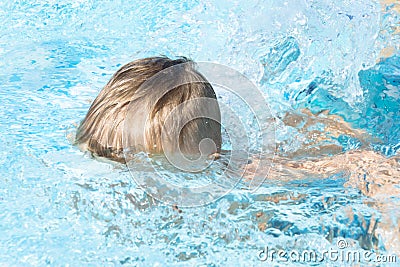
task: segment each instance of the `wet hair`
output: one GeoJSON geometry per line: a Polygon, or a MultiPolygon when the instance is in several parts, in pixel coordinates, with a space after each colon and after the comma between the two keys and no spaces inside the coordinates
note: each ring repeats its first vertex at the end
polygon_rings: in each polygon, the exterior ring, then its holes
{"type": "Polygon", "coordinates": [[[77,130],[75,143],[98,156],[125,163],[124,149],[129,148],[130,152],[136,153],[142,151],[156,154],[180,152],[187,154],[200,154],[199,145],[202,139],[211,139],[215,145],[210,153],[220,152],[221,146],[220,110],[216,99],[216,95],[210,83],[196,69],[195,62],[183,57],[174,60],[166,57],[151,57],[133,61],[123,66],[117,71],[95,99],[77,130]],[[180,129],[176,139],[168,135],[175,133],[173,129],[180,129]],[[205,102],[199,101],[204,98],[214,100],[205,102]],[[211,114],[205,117],[204,114],[211,114]]]}

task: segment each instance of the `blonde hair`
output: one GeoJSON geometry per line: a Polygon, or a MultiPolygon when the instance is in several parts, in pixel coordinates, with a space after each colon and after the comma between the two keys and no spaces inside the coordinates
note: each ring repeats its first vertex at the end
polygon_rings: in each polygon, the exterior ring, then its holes
{"type": "Polygon", "coordinates": [[[195,68],[194,62],[183,57],[173,60],[166,57],[152,57],[133,61],[120,68],[101,91],[92,104],[86,116],[78,128],[75,143],[84,146],[95,155],[108,158],[116,161],[125,162],[123,149],[129,147],[132,152],[164,153],[167,148],[169,152],[180,151],[184,153],[195,154],[199,152],[199,142],[207,137],[215,143],[215,152],[219,152],[221,147],[221,135],[220,112],[215,93],[211,85],[195,68]],[[161,140],[163,129],[170,127],[175,127],[182,123],[186,124],[180,128],[177,144],[167,145],[161,140]],[[187,103],[179,112],[172,113],[179,105],[187,103]],[[213,100],[203,104],[196,100],[206,98],[213,100]],[[210,114],[210,116],[199,116],[195,114],[210,114]],[[146,121],[144,129],[139,126],[146,121]],[[166,120],[171,122],[166,124],[166,120]]]}

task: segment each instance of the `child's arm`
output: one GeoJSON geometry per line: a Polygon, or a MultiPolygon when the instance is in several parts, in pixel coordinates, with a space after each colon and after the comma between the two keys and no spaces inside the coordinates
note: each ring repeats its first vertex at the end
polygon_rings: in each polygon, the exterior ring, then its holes
{"type": "Polygon", "coordinates": [[[358,150],[344,153],[329,157],[330,156],[323,157],[316,159],[309,159],[295,160],[286,158],[276,157],[273,161],[265,159],[261,160],[253,159],[251,163],[245,166],[245,172],[244,177],[247,179],[252,179],[258,176],[263,176],[269,179],[274,179],[282,181],[289,181],[298,179],[317,178],[322,179],[327,178],[336,173],[345,172],[349,178],[345,185],[359,188],[365,195],[372,196],[388,193],[393,194],[400,194],[400,188],[395,186],[400,185],[400,156],[387,158],[373,151],[366,151],[358,150]]]}
{"type": "Polygon", "coordinates": [[[318,157],[330,155],[340,154],[343,149],[342,145],[338,143],[338,139],[343,136],[345,136],[360,141],[361,148],[366,149],[368,144],[380,142],[380,140],[361,129],[353,128],[351,124],[347,122],[341,117],[337,115],[333,115],[327,110],[314,114],[309,109],[301,109],[287,112],[280,120],[285,127],[293,127],[300,136],[293,139],[284,140],[279,146],[292,148],[291,142],[302,142],[300,149],[286,151],[280,152],[286,157],[298,157],[311,156],[318,157]]]}

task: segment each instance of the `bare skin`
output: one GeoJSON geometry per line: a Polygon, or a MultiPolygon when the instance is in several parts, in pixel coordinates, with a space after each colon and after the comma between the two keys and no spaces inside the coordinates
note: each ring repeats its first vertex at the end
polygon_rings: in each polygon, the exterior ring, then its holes
{"type": "MultiPolygon", "coordinates": [[[[319,145],[330,138],[330,136],[336,137],[343,134],[356,138],[363,143],[369,143],[377,141],[363,130],[354,129],[340,117],[329,115],[327,113],[313,114],[307,110],[303,110],[299,113],[286,115],[282,120],[286,125],[295,127],[304,133],[309,135],[311,141],[300,150],[293,153],[277,156],[273,159],[261,159],[253,158],[251,162],[245,166],[244,177],[249,180],[255,179],[259,176],[272,180],[286,181],[299,180],[312,178],[323,179],[338,173],[344,173],[348,178],[345,186],[356,188],[363,194],[369,197],[365,204],[373,207],[381,213],[381,218],[373,224],[376,229],[370,229],[371,233],[382,240],[388,253],[400,254],[400,213],[397,200],[400,196],[400,155],[389,158],[363,147],[361,149],[341,153],[341,147],[333,145],[319,145]],[[317,123],[322,123],[325,127],[324,131],[318,132],[307,132],[308,127],[317,123]]],[[[349,219],[354,215],[352,208],[348,207],[349,219]]]]}
{"type": "Polygon", "coordinates": [[[269,179],[289,180],[298,179],[303,179],[307,177],[326,178],[340,172],[344,172],[349,175],[349,179],[346,185],[357,187],[367,196],[375,196],[379,194],[400,194],[400,189],[393,186],[399,184],[400,174],[400,157],[387,158],[373,151],[360,150],[356,150],[340,154],[331,157],[327,156],[316,159],[310,159],[296,160],[280,157],[276,157],[273,161],[265,159],[260,161],[256,159],[246,166],[246,170],[245,177],[251,178],[254,174],[259,175],[264,175],[269,179]],[[257,167],[268,166],[272,163],[272,167],[266,171],[258,173],[257,167]]]}

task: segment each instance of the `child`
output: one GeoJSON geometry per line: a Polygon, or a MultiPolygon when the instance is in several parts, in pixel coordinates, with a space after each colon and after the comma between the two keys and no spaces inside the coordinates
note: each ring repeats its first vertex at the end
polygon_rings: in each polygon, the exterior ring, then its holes
{"type": "MultiPolygon", "coordinates": [[[[98,156],[125,163],[124,148],[134,153],[141,151],[158,154],[169,154],[177,152],[192,156],[203,154],[217,156],[221,149],[221,116],[215,93],[211,85],[195,68],[193,62],[183,57],[173,60],[166,57],[153,57],[136,60],[118,70],[96,98],[77,131],[76,144],[98,156]],[[201,145],[203,139],[210,140],[203,149],[201,145]],[[213,101],[199,101],[205,98],[213,101]]],[[[374,152],[368,151],[354,151],[343,154],[329,146],[330,151],[337,152],[334,157],[323,156],[324,147],[320,147],[320,157],[315,157],[316,151],[309,151],[306,147],[298,152],[309,155],[314,154],[314,159],[294,160],[287,157],[276,157],[272,169],[259,170],[258,166],[269,166],[272,160],[260,163],[257,158],[251,159],[245,168],[244,176],[251,179],[258,175],[270,178],[297,179],[313,176],[321,177],[344,171],[348,172],[353,182],[370,175],[385,180],[400,176],[397,158],[388,159],[374,152]],[[388,170],[381,169],[376,165],[387,166],[388,170]]],[[[328,126],[331,136],[335,131],[353,135],[361,140],[366,137],[362,132],[354,130],[339,118],[321,120],[311,114],[306,113],[302,119],[288,115],[282,120],[290,126],[295,121],[307,120],[306,126],[312,123],[322,123],[328,126]]]]}

